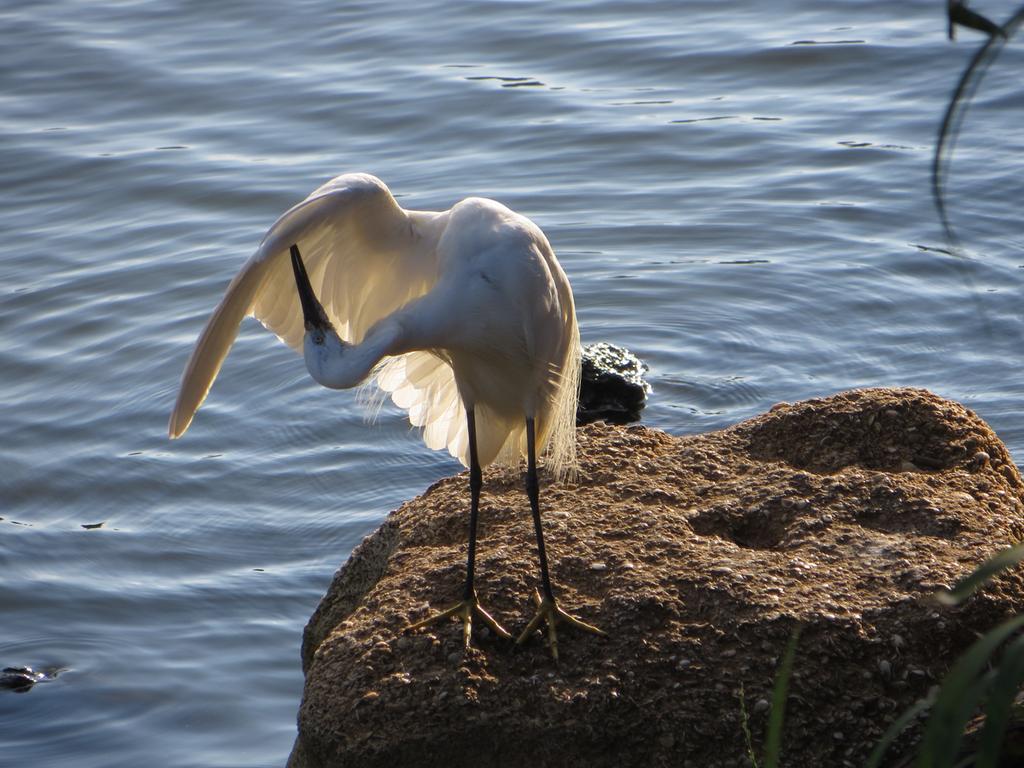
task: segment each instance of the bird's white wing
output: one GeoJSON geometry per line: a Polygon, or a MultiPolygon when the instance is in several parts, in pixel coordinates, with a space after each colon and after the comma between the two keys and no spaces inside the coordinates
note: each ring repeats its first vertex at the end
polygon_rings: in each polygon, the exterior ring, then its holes
{"type": "Polygon", "coordinates": [[[422,429],[424,442],[431,449],[447,448],[450,454],[468,466],[468,434],[465,408],[459,394],[451,368],[447,362],[431,352],[416,351],[386,360],[377,372],[377,383],[384,391],[389,392],[394,403],[407,411],[411,424],[422,429]]]}
{"type": "MultiPolygon", "coordinates": [[[[201,334],[185,370],[168,430],[172,438],[183,434],[208,393],[245,317],[251,315],[301,354],[304,334],[303,319],[288,254],[293,243],[299,246],[314,289],[343,340],[358,342],[375,322],[428,291],[437,279],[436,251],[429,239],[415,228],[381,181],[365,174],[349,174],[332,179],[286,213],[272,227],[257,250],[234,278],[201,334]]],[[[413,353],[401,370],[412,369],[411,391],[448,396],[455,387],[448,365],[427,353],[413,353]]],[[[413,424],[428,425],[438,420],[436,408],[452,409],[444,397],[428,405],[409,396],[399,404],[418,412],[413,424]]],[[[398,366],[393,359],[387,381],[402,389],[398,366]]]]}

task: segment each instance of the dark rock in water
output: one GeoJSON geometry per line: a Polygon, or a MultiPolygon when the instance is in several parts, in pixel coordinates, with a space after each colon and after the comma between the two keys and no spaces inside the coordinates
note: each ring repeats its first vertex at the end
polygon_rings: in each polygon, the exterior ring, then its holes
{"type": "Polygon", "coordinates": [[[36,683],[44,681],[48,679],[48,674],[34,670],[30,667],[5,667],[0,674],[0,689],[6,689],[18,692],[26,692],[32,688],[36,683]]]}
{"type": "Polygon", "coordinates": [[[606,343],[601,342],[587,346],[583,350],[580,398],[577,413],[577,426],[600,420],[616,424],[624,424],[638,421],[651,388],[643,378],[648,369],[647,365],[626,349],[606,343]]]}

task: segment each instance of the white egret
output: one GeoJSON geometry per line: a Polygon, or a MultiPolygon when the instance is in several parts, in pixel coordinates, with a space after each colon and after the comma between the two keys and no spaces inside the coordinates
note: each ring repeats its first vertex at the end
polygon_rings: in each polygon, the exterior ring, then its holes
{"type": "Polygon", "coordinates": [[[534,522],[542,580],[536,612],[517,642],[522,642],[545,621],[552,653],[557,660],[557,621],[604,634],[558,608],[550,580],[540,517],[537,455],[546,450],[548,465],[558,479],[575,469],[575,417],[579,387],[580,345],[571,287],[543,232],[528,219],[489,199],[469,198],[442,212],[403,210],[380,179],[364,174],[345,174],[326,183],[278,219],[230,285],[199,338],[184,373],[168,431],[172,439],[183,435],[209,390],[245,316],[252,315],[302,354],[315,381],[330,388],[353,388],[372,377],[410,417],[431,449],[445,448],[469,468],[470,506],[466,582],[461,603],[408,627],[413,630],[457,614],[462,619],[464,643],[468,648],[474,614],[504,638],[510,635],[480,605],[473,585],[481,468],[497,461],[514,465],[527,456],[526,487],[534,522]]]}

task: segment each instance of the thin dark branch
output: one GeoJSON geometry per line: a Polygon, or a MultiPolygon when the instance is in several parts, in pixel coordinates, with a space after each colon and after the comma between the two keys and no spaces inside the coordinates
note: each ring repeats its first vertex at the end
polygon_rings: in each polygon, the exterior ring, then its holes
{"type": "MultiPolygon", "coordinates": [[[[1006,42],[1017,30],[1024,20],[1024,5],[1001,28],[985,20],[996,31],[989,31],[990,36],[974,55],[961,77],[954,91],[940,127],[932,167],[932,191],[939,217],[948,241],[954,245],[958,245],[958,239],[950,221],[945,202],[945,188],[949,165],[962,124],[972,99],[988,68],[996,59],[1006,42]]],[[[962,12],[972,13],[959,4],[950,3],[950,31],[955,23],[963,23],[959,17],[953,18],[954,6],[962,12]]]]}
{"type": "Polygon", "coordinates": [[[968,8],[966,3],[961,0],[948,0],[947,4],[948,26],[948,35],[950,40],[954,40],[957,25],[983,32],[993,37],[998,35],[1005,38],[1006,34],[1004,29],[984,16],[968,8]]]}

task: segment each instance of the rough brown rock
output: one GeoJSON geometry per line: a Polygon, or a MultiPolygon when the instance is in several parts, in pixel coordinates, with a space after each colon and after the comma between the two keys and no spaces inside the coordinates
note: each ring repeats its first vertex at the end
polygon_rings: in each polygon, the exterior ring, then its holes
{"type": "MultiPolygon", "coordinates": [[[[873,389],[774,407],[770,412],[720,432],[678,438],[652,429],[592,425],[580,430],[582,477],[575,485],[544,485],[541,498],[553,577],[563,606],[610,632],[608,640],[562,629],[560,665],[554,664],[539,633],[523,648],[477,633],[474,649],[463,655],[457,622],[405,636],[403,626],[459,599],[463,577],[468,498],[465,475],[443,480],[396,511],[353,552],[307,626],[303,651],[306,681],[292,766],[747,766],[740,712],[741,686],[755,743],[762,737],[776,664],[794,627],[802,626],[783,739],[783,761],[788,767],[857,765],[895,715],[927,691],[980,631],[1024,607],[1024,580],[1011,573],[955,611],[938,607],[929,596],[1024,534],[1024,485],[1004,445],[984,422],[964,407],[919,389],[873,389]]],[[[485,471],[477,586],[481,601],[514,631],[529,619],[537,573],[531,520],[519,472],[485,471]]]]}

